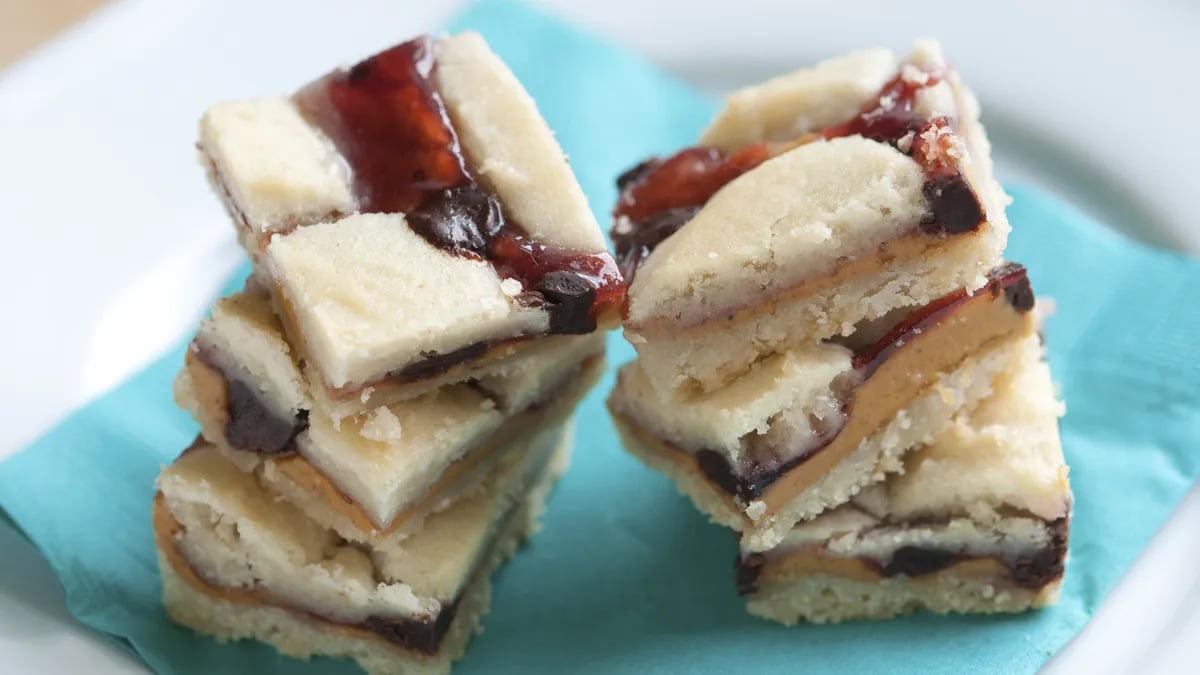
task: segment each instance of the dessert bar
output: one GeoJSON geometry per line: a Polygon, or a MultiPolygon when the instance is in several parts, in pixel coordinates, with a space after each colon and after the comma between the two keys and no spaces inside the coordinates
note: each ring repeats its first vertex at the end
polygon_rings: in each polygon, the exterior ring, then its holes
{"type": "Polygon", "coordinates": [[[261,98],[214,105],[202,119],[199,149],[217,192],[222,196],[293,343],[329,397],[365,409],[413,394],[405,385],[428,391],[431,377],[443,382],[473,378],[485,364],[514,355],[547,335],[588,333],[617,323],[625,285],[560,147],[519,82],[477,34],[419,38],[332,73],[287,98],[261,98]]]}
{"type": "Polygon", "coordinates": [[[969,410],[990,393],[994,382],[1013,367],[1027,341],[1035,341],[1034,295],[1023,267],[1010,263],[990,271],[987,284],[974,292],[960,290],[914,310],[892,314],[860,329],[846,339],[787,350],[762,360],[743,375],[712,393],[656,390],[640,359],[621,368],[609,406],[627,448],[652,466],[666,472],[713,520],[743,533],[743,547],[757,552],[775,547],[797,521],[807,520],[850,499],[862,488],[901,468],[902,453],[940,433],[962,410],[969,410]]]}
{"type": "Polygon", "coordinates": [[[265,292],[252,288],[216,302],[211,317],[202,322],[176,383],[176,400],[200,422],[204,437],[243,470],[259,472],[260,478],[306,513],[307,517],[351,540],[377,542],[389,537],[399,539],[419,529],[423,518],[439,506],[477,487],[490,468],[531,435],[562,424],[585,393],[594,385],[603,367],[603,335],[560,336],[534,354],[515,359],[488,378],[447,386],[425,395],[348,418],[331,417],[323,412],[322,401],[311,397],[265,292]]]}
{"type": "Polygon", "coordinates": [[[1035,338],[1030,338],[1020,350],[1020,362],[1000,379],[993,394],[968,415],[960,416],[932,442],[908,454],[904,472],[860,493],[851,502],[795,527],[774,550],[763,552],[743,550],[738,562],[738,584],[752,614],[787,623],[803,620],[819,622],[888,617],[920,609],[941,612],[1015,612],[1050,604],[1057,599],[1066,557],[1072,500],[1056,422],[1063,412],[1035,338]]]}
{"type": "Polygon", "coordinates": [[[312,522],[201,439],[161,474],[154,506],[154,524],[167,612],[175,621],[223,640],[256,639],[271,644],[284,654],[304,658],[315,655],[351,657],[371,673],[444,673],[462,653],[488,607],[491,574],[534,529],[548,490],[566,466],[569,439],[560,428],[533,437],[526,448],[498,468],[482,491],[431,517],[427,527],[401,546],[362,547],[312,522]]]}
{"type": "Polygon", "coordinates": [[[921,42],[903,62],[885,50],[864,52],[831,61],[734,93],[695,148],[644,162],[621,176],[612,235],[629,288],[625,331],[651,381],[657,388],[713,391],[775,352],[853,333],[862,322],[878,319],[899,308],[924,305],[963,288],[972,292],[987,283],[987,272],[999,264],[1009,229],[1004,213],[1005,195],[992,176],[990,152],[973,95],[946,64],[937,43],[921,42]]]}

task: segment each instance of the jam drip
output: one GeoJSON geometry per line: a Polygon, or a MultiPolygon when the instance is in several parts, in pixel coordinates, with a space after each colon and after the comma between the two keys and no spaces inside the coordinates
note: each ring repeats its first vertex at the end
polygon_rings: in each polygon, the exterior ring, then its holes
{"type": "MultiPolygon", "coordinates": [[[[878,340],[855,351],[852,358],[852,367],[856,377],[851,380],[860,384],[870,378],[881,365],[915,336],[931,330],[948,318],[965,302],[978,294],[989,293],[994,297],[1002,293],[1013,308],[1022,313],[1031,310],[1034,304],[1034,295],[1024,267],[1016,263],[1007,263],[990,271],[986,286],[972,294],[962,290],[949,294],[913,311],[878,340]]],[[[829,433],[821,435],[813,447],[790,458],[763,462],[752,458],[737,467],[732,466],[723,454],[707,449],[699,450],[695,456],[698,468],[716,485],[724,491],[747,502],[758,498],[782,475],[814,456],[837,437],[842,427],[838,426],[829,433]]],[[[846,381],[836,382],[834,388],[842,402],[842,419],[848,419],[853,404],[854,387],[846,381]]]]}
{"type": "Polygon", "coordinates": [[[445,106],[432,81],[436,65],[429,37],[421,37],[369,58],[347,70],[335,72],[301,90],[294,99],[303,116],[331,140],[350,167],[360,211],[405,214],[410,227],[432,245],[457,255],[491,262],[501,277],[518,279],[526,291],[519,298],[528,305],[543,307],[549,312],[551,333],[587,333],[595,329],[597,315],[623,301],[625,285],[615,262],[608,253],[587,253],[550,246],[532,239],[520,225],[507,220],[499,200],[479,184],[471,173],[445,106]]]}
{"type": "Polygon", "coordinates": [[[960,150],[952,121],[948,117],[924,118],[915,112],[917,93],[942,81],[942,73],[906,64],[857,115],[846,121],[784,143],[762,142],[727,155],[714,148],[692,147],[667,158],[647,160],[621,175],[616,182],[621,193],[614,215],[613,237],[622,269],[627,279],[657,245],[675,232],[722,187],[773,156],[804,143],[856,135],[890,145],[914,158],[927,175],[923,190],[930,211],[919,224],[923,232],[933,235],[956,234],[976,230],[985,218],[983,207],[959,169],[960,150]]]}

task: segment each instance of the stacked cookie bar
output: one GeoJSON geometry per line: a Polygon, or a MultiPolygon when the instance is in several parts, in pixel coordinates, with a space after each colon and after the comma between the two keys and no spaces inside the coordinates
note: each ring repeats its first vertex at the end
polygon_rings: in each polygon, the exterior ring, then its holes
{"type": "Polygon", "coordinates": [[[203,434],[160,477],[153,515],[167,612],[174,620],[220,639],[258,638],[293,656],[349,656],[370,672],[443,672],[462,654],[488,606],[490,575],[534,529],[548,490],[567,465],[571,411],[603,371],[603,329],[616,325],[626,287],[559,146],[519,82],[477,34],[450,37],[418,38],[326,76],[294,94],[219,104],[207,111],[201,123],[199,153],[255,267],[245,290],[218,301],[197,332],[176,383],[176,400],[199,421],[203,434]]]}
{"type": "Polygon", "coordinates": [[[978,612],[1017,611],[1054,601],[1062,576],[1071,499],[1056,425],[1061,411],[1042,360],[1034,295],[1023,267],[1002,261],[1009,228],[976,101],[934,43],[923,42],[903,61],[884,49],[853,54],[734,93],[695,147],[643,163],[622,175],[613,231],[619,261],[630,283],[625,331],[639,358],[621,369],[609,406],[628,451],[669,476],[710,517],[740,534],[738,585],[754,613],[786,622],[885,617],[917,609],[978,612]]]}

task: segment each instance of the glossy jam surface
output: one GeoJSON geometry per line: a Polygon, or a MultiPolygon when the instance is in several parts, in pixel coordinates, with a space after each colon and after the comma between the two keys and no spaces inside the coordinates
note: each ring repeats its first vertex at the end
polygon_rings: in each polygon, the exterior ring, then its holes
{"type": "Polygon", "coordinates": [[[727,156],[712,148],[695,147],[684,150],[664,160],[654,160],[635,167],[636,175],[625,174],[620,198],[614,215],[627,217],[634,222],[639,222],[668,209],[703,206],[721,187],[769,158],[767,146],[760,143],[727,156]]]}
{"type": "Polygon", "coordinates": [[[942,75],[936,72],[918,69],[905,65],[896,76],[884,84],[876,98],[870,102],[854,117],[840,124],[825,128],[818,134],[826,139],[857,135],[891,145],[897,145],[907,134],[919,131],[928,121],[914,112],[917,95],[922,89],[934,86],[942,81],[942,75]]]}
{"type": "Polygon", "coordinates": [[[521,300],[544,307],[551,313],[551,333],[581,333],[593,331],[598,314],[623,301],[625,285],[612,255],[561,249],[532,239],[519,224],[507,220],[500,201],[472,177],[449,116],[433,82],[436,66],[429,37],[422,37],[383,52],[343,71],[335,72],[300,91],[294,99],[306,118],[330,138],[348,164],[362,212],[405,212],[411,228],[434,246],[455,254],[490,261],[500,276],[520,280],[526,291],[521,300]]]}
{"type": "Polygon", "coordinates": [[[612,233],[623,273],[629,277],[656,246],[680,228],[713,195],[731,181],[785,149],[816,140],[859,135],[897,148],[918,162],[927,176],[923,189],[930,212],[918,225],[928,234],[956,234],[976,229],[985,217],[981,204],[961,173],[958,162],[959,148],[951,120],[945,117],[926,118],[914,112],[920,90],[941,83],[944,74],[907,65],[857,114],[848,120],[785,144],[759,143],[727,155],[714,148],[690,147],[668,158],[648,160],[621,175],[617,182],[621,195],[614,212],[615,224],[612,233]]]}
{"type": "Polygon", "coordinates": [[[435,61],[430,40],[424,36],[389,49],[344,70],[336,71],[300,91],[294,99],[302,114],[332,141],[351,169],[360,211],[381,213],[408,212],[421,205],[432,194],[473,183],[443,103],[431,81],[435,61]]]}

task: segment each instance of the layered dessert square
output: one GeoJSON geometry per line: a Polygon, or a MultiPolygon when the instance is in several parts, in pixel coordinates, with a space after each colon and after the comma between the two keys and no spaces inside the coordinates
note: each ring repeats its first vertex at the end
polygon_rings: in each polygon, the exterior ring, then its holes
{"type": "Polygon", "coordinates": [[[258,639],[295,658],[322,655],[353,658],[369,673],[446,673],[463,652],[489,606],[491,575],[534,530],[548,490],[565,467],[570,447],[561,427],[531,437],[526,446],[499,466],[482,490],[431,517],[426,528],[402,545],[365,546],[351,542],[308,518],[251,475],[238,469],[209,443],[199,440],[160,475],[154,509],[154,526],[167,612],[175,621],[223,640],[258,639]]]}
{"type": "Polygon", "coordinates": [[[852,336],[861,326],[901,308],[925,305],[961,289],[974,292],[986,284],[988,271],[999,265],[1010,228],[1004,214],[1006,197],[992,175],[990,151],[974,97],[944,60],[937,43],[921,42],[904,61],[883,50],[867,51],[826,62],[734,93],[695,147],[668,157],[648,160],[622,175],[612,234],[620,264],[630,285],[625,330],[650,381],[658,388],[712,391],[726,385],[771,354],[833,338],[852,336]]]}
{"type": "Polygon", "coordinates": [[[315,81],[292,96],[229,102],[212,107],[201,121],[200,155],[237,225],[241,241],[256,263],[256,274],[269,289],[288,336],[327,397],[364,410],[424,392],[441,385],[478,377],[485,366],[523,351],[546,336],[584,334],[616,324],[626,287],[560,147],[520,83],[477,34],[415,39],[315,81]]]}
{"type": "Polygon", "coordinates": [[[954,418],[974,408],[1037,344],[1033,293],[1024,267],[1009,263],[990,271],[984,286],[974,291],[958,290],[917,309],[900,309],[858,329],[851,336],[784,351],[756,362],[749,371],[721,388],[708,392],[656,388],[642,358],[622,368],[608,405],[627,449],[651,466],[666,473],[713,520],[741,532],[745,550],[762,551],[777,547],[794,525],[847,502],[860,490],[903,468],[903,453],[941,434],[954,418]]]}
{"type": "Polygon", "coordinates": [[[289,655],[350,657],[371,673],[444,673],[464,651],[489,603],[490,575],[534,529],[548,490],[567,465],[571,411],[604,372],[604,329],[617,324],[626,286],[561,149],[520,83],[477,34],[415,39],[319,79],[293,95],[231,102],[210,107],[201,121],[199,151],[212,183],[228,209],[255,270],[245,289],[218,301],[197,331],[175,383],[175,399],[200,424],[200,438],[159,476],[153,520],[167,612],[176,622],[223,640],[258,639],[289,655]]]}
{"type": "Polygon", "coordinates": [[[994,392],[971,413],[958,416],[940,435],[907,455],[904,472],[860,493],[850,502],[793,528],[777,547],[765,552],[744,549],[738,561],[738,584],[751,613],[784,623],[879,619],[915,611],[989,613],[1022,611],[1056,602],[1066,559],[1072,500],[1056,422],[1065,409],[1055,396],[1048,367],[1040,360],[1036,339],[1019,349],[1019,363],[999,379],[994,392]]]}
{"type": "Polygon", "coordinates": [[[247,290],[216,302],[211,316],[202,322],[176,383],[176,401],[200,423],[204,438],[245,471],[249,471],[304,512],[308,518],[350,540],[372,542],[399,540],[417,530],[427,515],[477,488],[497,463],[523,445],[528,437],[561,425],[603,371],[603,334],[549,337],[536,351],[493,365],[489,376],[440,388],[433,392],[346,418],[329,415],[321,397],[311,395],[266,292],[252,284],[247,290]]]}

